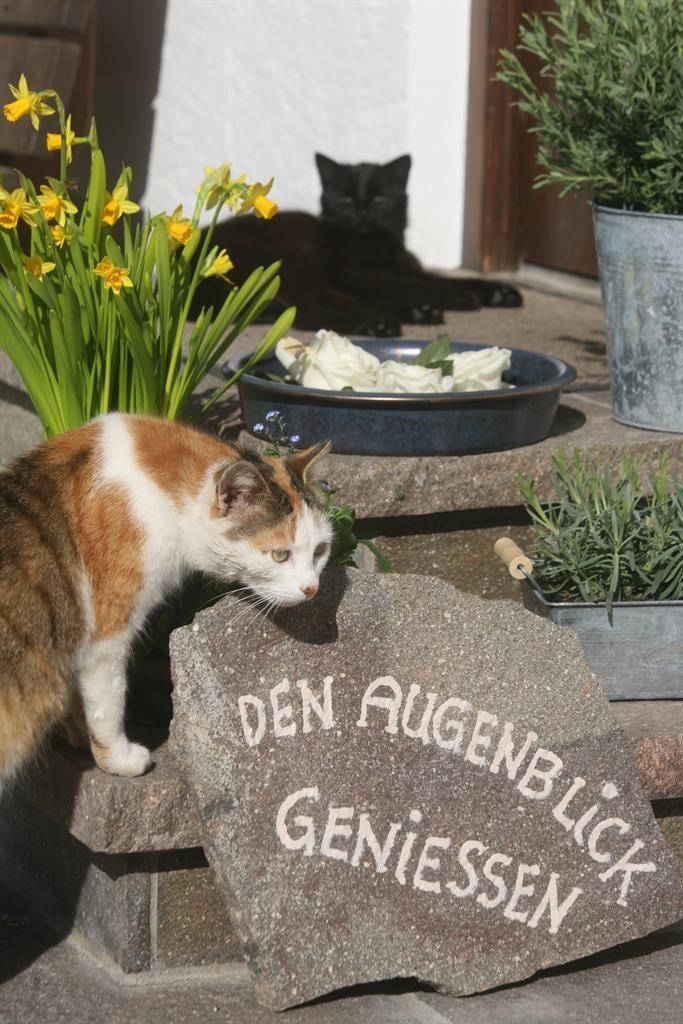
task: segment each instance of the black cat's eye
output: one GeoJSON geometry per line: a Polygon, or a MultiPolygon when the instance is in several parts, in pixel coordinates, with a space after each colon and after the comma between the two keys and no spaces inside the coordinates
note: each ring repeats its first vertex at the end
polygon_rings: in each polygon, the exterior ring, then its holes
{"type": "Polygon", "coordinates": [[[287,561],[290,557],[291,553],[288,549],[275,549],[271,551],[271,556],[275,562],[279,563],[283,563],[287,561]]]}
{"type": "Polygon", "coordinates": [[[375,195],[373,198],[373,203],[378,204],[380,204],[384,202],[384,197],[381,195],[375,195]]]}
{"type": "Polygon", "coordinates": [[[340,201],[344,204],[350,204],[354,202],[353,198],[349,196],[343,196],[340,201]]]}
{"type": "Polygon", "coordinates": [[[327,543],[320,543],[315,549],[314,553],[314,557],[317,559],[321,557],[327,553],[329,546],[327,543]]]}

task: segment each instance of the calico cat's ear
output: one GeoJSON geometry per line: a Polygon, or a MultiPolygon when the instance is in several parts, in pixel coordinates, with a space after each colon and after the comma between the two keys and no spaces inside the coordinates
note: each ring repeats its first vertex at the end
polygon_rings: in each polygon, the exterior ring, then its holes
{"type": "Polygon", "coordinates": [[[251,463],[242,460],[228,464],[217,479],[215,502],[219,515],[226,516],[236,507],[241,504],[252,504],[268,489],[268,485],[256,466],[251,463]]]}
{"type": "Polygon", "coordinates": [[[285,466],[290,474],[299,478],[303,483],[307,483],[308,474],[314,463],[328,454],[332,446],[330,441],[325,441],[294,454],[285,456],[285,466]]]}
{"type": "Polygon", "coordinates": [[[325,186],[335,179],[337,173],[340,165],[330,158],[316,152],[315,159],[322,185],[325,186]]]}
{"type": "Polygon", "coordinates": [[[388,176],[390,175],[399,187],[405,190],[411,166],[411,158],[409,154],[406,154],[384,165],[382,169],[388,176]]]}

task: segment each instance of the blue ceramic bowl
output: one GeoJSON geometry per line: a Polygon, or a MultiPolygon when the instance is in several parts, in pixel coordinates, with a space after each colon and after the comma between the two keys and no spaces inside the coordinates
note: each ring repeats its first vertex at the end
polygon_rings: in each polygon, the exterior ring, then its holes
{"type": "MultiPolygon", "coordinates": [[[[374,394],[313,389],[294,384],[273,382],[255,373],[283,374],[282,366],[273,354],[240,378],[238,385],[245,424],[250,433],[256,423],[264,423],[267,411],[277,409],[282,415],[289,435],[299,435],[301,448],[329,438],[336,454],[401,455],[453,455],[500,450],[530,444],[548,436],[562,389],[576,379],[576,370],[556,357],[512,348],[511,366],[503,378],[516,387],[502,390],[441,394],[374,394]]],[[[399,339],[365,339],[354,342],[381,359],[409,360],[428,343],[399,339]]],[[[482,349],[482,344],[451,343],[454,352],[482,349]]],[[[231,372],[250,357],[246,356],[231,366],[231,372]]]]}

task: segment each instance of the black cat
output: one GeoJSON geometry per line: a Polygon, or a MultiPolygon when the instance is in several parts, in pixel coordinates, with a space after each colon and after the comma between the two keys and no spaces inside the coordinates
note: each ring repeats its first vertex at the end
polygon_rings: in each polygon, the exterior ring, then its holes
{"type": "MultiPolygon", "coordinates": [[[[319,153],[315,156],[322,183],[321,217],[299,212],[283,212],[267,223],[255,217],[239,217],[218,225],[214,241],[229,254],[236,266],[230,277],[240,283],[255,266],[283,260],[278,307],[297,306],[296,326],[302,329],[332,329],[347,335],[399,336],[402,323],[443,323],[443,310],[473,310],[483,306],[515,307],[523,303],[519,291],[507,284],[473,278],[450,279],[426,272],[403,244],[407,218],[407,182],[411,160],[407,154],[384,165],[365,163],[354,165],[339,164],[319,153]]],[[[226,295],[224,283],[209,278],[198,292],[198,306],[220,303],[226,295]]]]}

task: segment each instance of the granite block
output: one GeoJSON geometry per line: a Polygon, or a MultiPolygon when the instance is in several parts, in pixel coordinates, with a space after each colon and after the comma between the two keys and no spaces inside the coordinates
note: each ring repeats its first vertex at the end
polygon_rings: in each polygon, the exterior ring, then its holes
{"type": "Polygon", "coordinates": [[[242,959],[240,944],[229,919],[222,896],[216,885],[213,873],[201,849],[192,849],[158,857],[152,884],[155,895],[155,918],[154,969],[183,968],[219,964],[242,959]]]}
{"type": "Polygon", "coordinates": [[[244,629],[239,647],[230,636],[234,599],[223,601],[171,636],[174,713],[170,739],[197,803],[205,848],[254,975],[258,999],[279,1010],[347,985],[395,977],[415,977],[458,996],[491,988],[637,937],[678,920],[683,912],[683,892],[674,855],[663,841],[640,787],[632,752],[595,681],[574,635],[508,602],[485,602],[428,576],[335,575],[311,606],[288,609],[244,629]]]}

